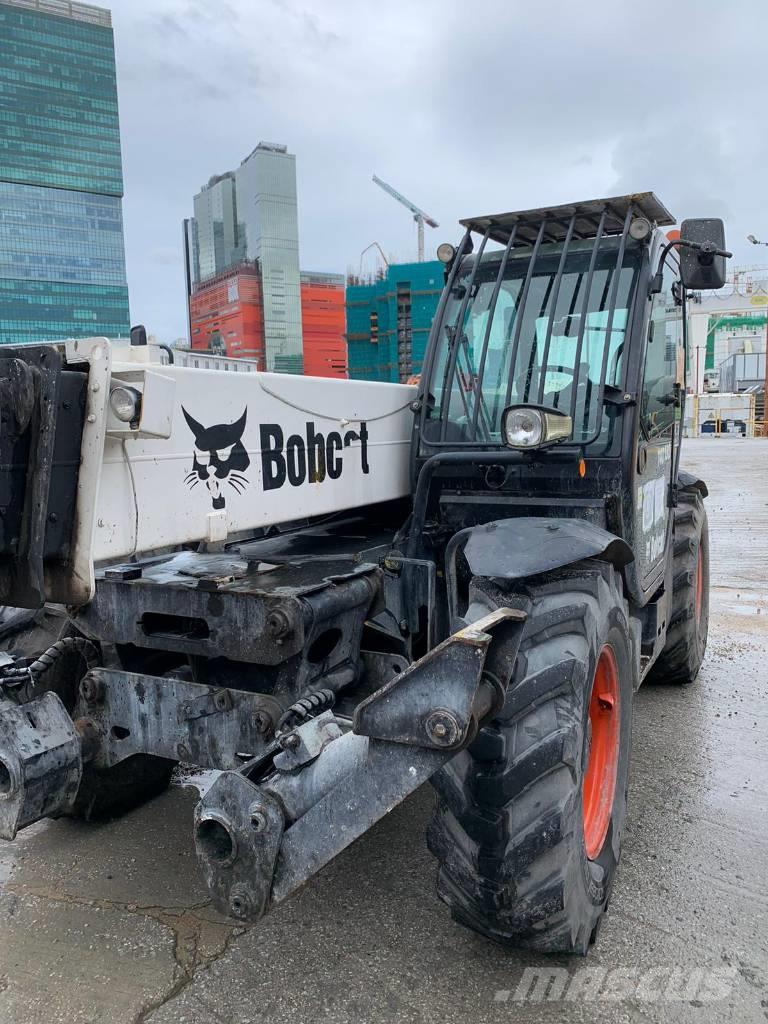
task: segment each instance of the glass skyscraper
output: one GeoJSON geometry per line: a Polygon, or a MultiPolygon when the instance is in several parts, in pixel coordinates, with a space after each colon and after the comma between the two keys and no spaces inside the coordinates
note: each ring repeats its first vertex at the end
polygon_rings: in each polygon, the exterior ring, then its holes
{"type": "Polygon", "coordinates": [[[0,344],[93,336],[124,337],[129,331],[128,291],[126,282],[121,200],[123,190],[114,49],[110,12],[106,10],[66,0],[0,0],[0,344]]]}
{"type": "Polygon", "coordinates": [[[212,177],[194,198],[194,217],[183,222],[188,295],[223,272],[243,261],[258,262],[261,280],[263,316],[263,338],[266,369],[302,374],[303,362],[303,337],[300,282],[296,175],[295,155],[288,153],[286,145],[260,142],[236,169],[212,177]]]}
{"type": "Polygon", "coordinates": [[[303,373],[303,348],[300,283],[296,172],[294,155],[289,153],[285,145],[260,142],[241,163],[236,172],[239,220],[245,225],[245,242],[248,255],[259,260],[262,277],[265,348],[268,368],[283,372],[303,373]]]}

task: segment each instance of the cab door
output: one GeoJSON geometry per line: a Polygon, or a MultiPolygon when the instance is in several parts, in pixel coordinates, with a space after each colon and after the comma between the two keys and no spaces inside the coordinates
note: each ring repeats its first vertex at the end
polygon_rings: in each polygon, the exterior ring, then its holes
{"type": "Polygon", "coordinates": [[[665,264],[661,291],[652,296],[644,364],[643,384],[639,398],[640,410],[640,434],[638,445],[635,504],[635,525],[637,570],[641,589],[646,591],[663,573],[666,536],[669,518],[668,497],[672,469],[673,439],[676,447],[681,427],[680,398],[683,381],[684,353],[682,289],[679,282],[679,265],[674,255],[669,253],[665,264]]]}

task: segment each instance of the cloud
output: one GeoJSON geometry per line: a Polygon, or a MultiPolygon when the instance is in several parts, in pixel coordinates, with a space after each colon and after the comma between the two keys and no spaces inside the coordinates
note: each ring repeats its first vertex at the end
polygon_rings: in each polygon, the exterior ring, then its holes
{"type": "Polygon", "coordinates": [[[705,0],[676,4],[647,0],[641,11],[628,0],[593,0],[588,5],[542,0],[535,4],[482,0],[470,8],[461,0],[391,0],[385,5],[366,0],[225,0],[113,0],[126,189],[124,204],[132,316],[167,341],[186,332],[180,222],[191,213],[192,196],[211,175],[236,166],[260,139],[286,143],[297,158],[301,263],[307,269],[342,271],[358,263],[360,251],[375,239],[395,259],[415,258],[415,227],[410,215],[370,182],[375,172],[433,215],[442,227],[427,234],[428,247],[458,235],[457,219],[465,216],[652,188],[677,216],[724,215],[728,240],[740,262],[754,262],[756,250],[743,240],[747,233],[768,234],[762,200],[768,141],[759,124],[765,96],[763,53],[768,9],[760,0],[738,0],[726,10],[705,0]]]}
{"type": "Polygon", "coordinates": [[[158,246],[148,252],[147,257],[153,264],[160,265],[171,266],[175,267],[178,263],[179,255],[178,246],[158,246]]]}

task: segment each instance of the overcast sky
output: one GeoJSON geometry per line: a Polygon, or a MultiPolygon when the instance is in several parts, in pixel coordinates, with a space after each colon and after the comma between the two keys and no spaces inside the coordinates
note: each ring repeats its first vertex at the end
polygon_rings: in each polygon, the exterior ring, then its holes
{"type": "Polygon", "coordinates": [[[677,217],[722,215],[737,264],[768,262],[744,237],[750,232],[768,239],[766,98],[768,75],[768,5],[763,0],[630,2],[623,0],[474,0],[295,0],[112,0],[125,179],[124,217],[132,319],[166,342],[186,333],[180,221],[191,214],[192,196],[212,174],[234,168],[259,140],[285,143],[297,158],[301,268],[341,272],[359,265],[361,250],[375,239],[398,260],[416,259],[416,229],[408,213],[370,182],[375,172],[439,220],[440,229],[427,231],[428,255],[441,239],[457,240],[458,218],[644,190],[654,190],[677,217]]]}

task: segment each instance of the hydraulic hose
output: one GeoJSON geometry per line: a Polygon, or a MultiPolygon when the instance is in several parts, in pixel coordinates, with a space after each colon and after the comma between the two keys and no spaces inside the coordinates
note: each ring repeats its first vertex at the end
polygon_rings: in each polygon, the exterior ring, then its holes
{"type": "Polygon", "coordinates": [[[66,637],[53,644],[28,666],[9,665],[0,676],[0,690],[19,703],[25,703],[40,678],[45,675],[60,658],[66,654],[74,652],[80,656],[88,671],[100,664],[99,651],[94,643],[82,637],[66,637]]]}
{"type": "Polygon", "coordinates": [[[28,668],[29,673],[36,679],[47,671],[65,654],[71,651],[75,651],[80,655],[86,666],[86,670],[89,671],[100,663],[100,658],[98,650],[93,642],[81,637],[68,637],[60,640],[55,643],[38,657],[28,668]]]}

